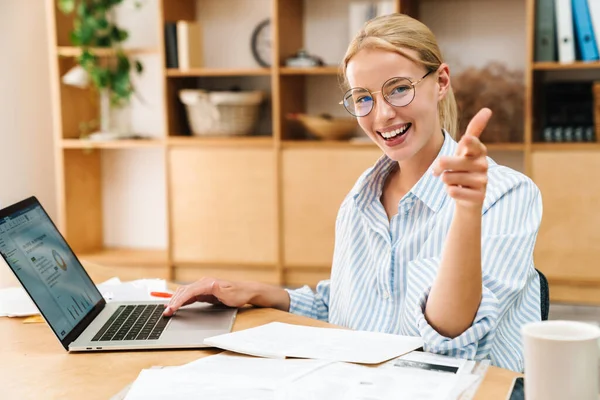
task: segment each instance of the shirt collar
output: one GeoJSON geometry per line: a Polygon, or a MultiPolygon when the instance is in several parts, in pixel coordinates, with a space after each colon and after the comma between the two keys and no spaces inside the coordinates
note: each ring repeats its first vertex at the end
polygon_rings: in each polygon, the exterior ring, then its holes
{"type": "MultiPolygon", "coordinates": [[[[359,180],[353,189],[352,194],[358,207],[363,209],[376,200],[381,197],[385,179],[391,170],[395,167],[396,163],[384,154],[371,168],[367,170],[359,180]]],[[[433,211],[436,212],[440,209],[447,195],[444,185],[440,178],[433,176],[433,168],[434,162],[408,193],[411,194],[417,198],[433,211]]],[[[436,160],[441,156],[455,155],[457,142],[444,130],[444,141],[442,147],[437,155],[436,160]]]]}

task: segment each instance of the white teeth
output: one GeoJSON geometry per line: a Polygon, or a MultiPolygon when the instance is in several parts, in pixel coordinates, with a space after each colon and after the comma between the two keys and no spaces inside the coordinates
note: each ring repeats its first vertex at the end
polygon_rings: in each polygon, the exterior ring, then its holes
{"type": "Polygon", "coordinates": [[[381,132],[381,134],[385,139],[389,139],[394,137],[405,132],[410,126],[410,124],[407,124],[402,127],[392,131],[385,132],[381,132]]]}

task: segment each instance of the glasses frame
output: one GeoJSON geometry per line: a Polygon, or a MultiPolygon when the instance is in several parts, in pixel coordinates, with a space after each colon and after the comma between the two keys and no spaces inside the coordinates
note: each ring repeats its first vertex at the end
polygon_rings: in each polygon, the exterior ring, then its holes
{"type": "Polygon", "coordinates": [[[355,117],[359,118],[368,116],[372,112],[375,107],[375,98],[373,95],[378,93],[382,93],[383,89],[388,82],[395,79],[405,79],[409,81],[413,89],[413,96],[411,100],[406,104],[402,106],[398,106],[393,104],[388,100],[386,96],[382,94],[383,99],[391,106],[396,107],[405,107],[412,103],[416,95],[416,85],[423,81],[430,74],[436,70],[429,70],[425,75],[415,82],[413,82],[411,78],[405,77],[393,77],[385,81],[382,86],[382,90],[372,92],[365,88],[359,87],[355,87],[350,89],[345,92],[343,99],[339,104],[344,106],[345,110],[350,114],[355,117]],[[364,115],[358,116],[349,111],[344,102],[346,98],[348,93],[357,89],[362,89],[368,92],[371,96],[373,100],[373,104],[369,112],[364,115]]]}

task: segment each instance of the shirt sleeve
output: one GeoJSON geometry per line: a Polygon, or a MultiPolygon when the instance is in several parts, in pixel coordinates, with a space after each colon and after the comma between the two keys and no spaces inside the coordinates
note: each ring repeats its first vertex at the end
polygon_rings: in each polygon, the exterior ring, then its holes
{"type": "MultiPolygon", "coordinates": [[[[495,196],[496,200],[485,209],[482,219],[482,299],[472,325],[464,332],[456,338],[443,337],[426,320],[424,314],[426,303],[431,286],[427,284],[418,297],[414,311],[417,328],[424,341],[426,351],[468,359],[491,359],[493,364],[516,371],[523,371],[523,362],[520,333],[520,327],[526,322],[539,321],[541,317],[539,279],[533,263],[533,250],[541,219],[542,209],[541,196],[537,187],[530,179],[523,176],[515,182],[514,176],[509,176],[503,190],[495,196]]],[[[439,257],[423,260],[417,267],[428,271],[434,279],[440,261],[439,257]]]]}
{"type": "Polygon", "coordinates": [[[324,321],[328,321],[329,313],[330,285],[330,280],[325,280],[318,283],[315,292],[309,286],[305,286],[299,289],[293,290],[286,289],[290,297],[290,312],[296,314],[324,321]]]}

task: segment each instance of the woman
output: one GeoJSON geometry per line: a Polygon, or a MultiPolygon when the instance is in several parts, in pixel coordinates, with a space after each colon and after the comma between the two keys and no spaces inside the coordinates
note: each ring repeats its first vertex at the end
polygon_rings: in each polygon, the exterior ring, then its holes
{"type": "Polygon", "coordinates": [[[540,320],[540,283],[531,258],[543,208],[539,191],[532,181],[522,174],[497,164],[486,156],[486,148],[478,138],[492,113],[486,108],[477,114],[458,143],[451,137],[456,133],[457,119],[448,66],[444,64],[433,34],[425,25],[407,16],[397,14],[377,18],[369,22],[350,44],[343,63],[345,75],[350,88],[342,102],[368,136],[383,150],[384,155],[360,177],[340,207],[336,222],[336,236],[331,279],[319,283],[315,292],[306,286],[297,290],[289,290],[254,282],[234,282],[205,278],[178,290],[164,312],[169,316],[181,306],[196,301],[221,302],[234,307],[249,303],[257,306],[277,308],[359,330],[377,331],[423,337],[427,351],[472,359],[490,359],[494,365],[518,371],[524,369],[519,330],[523,323],[540,320]]]}

